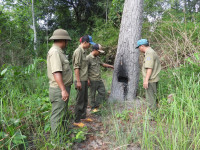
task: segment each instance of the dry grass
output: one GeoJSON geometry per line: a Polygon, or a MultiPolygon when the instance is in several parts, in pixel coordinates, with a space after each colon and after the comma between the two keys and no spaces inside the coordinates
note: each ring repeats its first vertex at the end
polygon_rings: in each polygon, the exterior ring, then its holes
{"type": "Polygon", "coordinates": [[[194,55],[194,54],[199,52],[200,46],[200,36],[198,33],[200,29],[200,27],[198,23],[187,22],[187,23],[179,21],[178,19],[171,14],[169,14],[171,18],[171,21],[158,21],[155,28],[154,32],[151,32],[147,38],[150,40],[151,45],[158,53],[160,55],[163,68],[172,67],[178,67],[186,63],[186,58],[190,57],[195,60],[196,59],[194,55]]]}

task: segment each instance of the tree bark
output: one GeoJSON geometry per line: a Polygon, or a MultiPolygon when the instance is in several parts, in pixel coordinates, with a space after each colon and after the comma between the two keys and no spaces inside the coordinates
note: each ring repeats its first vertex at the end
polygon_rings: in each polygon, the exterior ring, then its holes
{"type": "Polygon", "coordinates": [[[32,16],[33,24],[34,38],[34,50],[37,57],[37,35],[36,28],[35,19],[34,6],[34,0],[32,0],[32,16]]]}
{"type": "Polygon", "coordinates": [[[125,100],[133,100],[136,98],[136,94],[138,86],[139,78],[139,50],[135,48],[136,46],[137,41],[141,38],[141,34],[143,17],[143,0],[125,0],[124,8],[122,18],[119,37],[118,43],[118,47],[116,56],[115,60],[113,77],[112,84],[111,93],[109,99],[110,100],[124,101],[125,100]]]}

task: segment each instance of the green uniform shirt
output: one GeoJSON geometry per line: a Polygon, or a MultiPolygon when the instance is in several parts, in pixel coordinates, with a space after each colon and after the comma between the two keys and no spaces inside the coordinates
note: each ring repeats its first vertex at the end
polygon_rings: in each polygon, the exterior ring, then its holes
{"type": "MultiPolygon", "coordinates": [[[[74,51],[73,58],[73,65],[74,69],[79,69],[80,82],[81,81],[87,81],[88,79],[88,62],[86,57],[86,53],[84,49],[80,46],[74,51]]],[[[75,79],[76,81],[76,77],[75,75],[75,79]]]]}
{"type": "Polygon", "coordinates": [[[54,78],[53,73],[58,72],[62,72],[62,77],[64,85],[67,86],[71,85],[73,82],[73,76],[72,71],[70,67],[69,62],[67,59],[66,55],[65,55],[63,50],[59,47],[54,44],[53,45],[49,51],[47,55],[47,72],[49,80],[50,87],[58,87],[58,85],[54,78]]]}
{"type": "Polygon", "coordinates": [[[96,56],[98,57],[93,56],[91,52],[87,57],[88,63],[88,78],[92,81],[100,81],[101,79],[101,70],[100,65],[101,65],[103,64],[100,59],[100,57],[96,56]]]}
{"type": "Polygon", "coordinates": [[[143,79],[144,80],[146,76],[146,71],[148,68],[152,69],[152,73],[149,80],[150,84],[152,82],[158,82],[159,80],[159,73],[161,70],[161,66],[159,58],[155,51],[151,48],[148,48],[146,52],[145,51],[145,56],[142,69],[143,79]]]}

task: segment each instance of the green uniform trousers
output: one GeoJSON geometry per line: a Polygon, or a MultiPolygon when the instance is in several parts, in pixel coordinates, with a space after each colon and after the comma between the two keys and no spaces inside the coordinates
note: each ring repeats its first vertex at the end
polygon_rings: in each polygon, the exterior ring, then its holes
{"type": "MultiPolygon", "coordinates": [[[[64,126],[64,130],[66,128],[68,116],[67,114],[68,108],[68,102],[69,98],[67,101],[63,101],[62,98],[61,89],[59,87],[57,88],[50,87],[49,90],[49,96],[52,106],[52,111],[51,118],[50,120],[52,133],[54,134],[58,133],[62,126],[64,126]]],[[[66,86],[66,89],[68,93],[69,95],[70,93],[71,86],[66,86]]]]}
{"type": "Polygon", "coordinates": [[[92,109],[97,108],[99,107],[103,100],[105,100],[105,87],[103,81],[99,80],[101,81],[90,81],[91,84],[89,88],[89,99],[90,105],[92,109]],[[97,91],[98,93],[96,96],[97,91]]]}
{"type": "Polygon", "coordinates": [[[86,81],[81,81],[81,90],[76,89],[78,88],[76,88],[77,87],[77,82],[75,82],[75,86],[76,90],[77,90],[76,102],[75,109],[75,121],[76,123],[80,122],[80,119],[84,119],[86,118],[86,114],[88,102],[88,82],[86,81]]]}
{"type": "Polygon", "coordinates": [[[157,101],[156,103],[157,96],[157,92],[158,82],[151,82],[153,83],[149,83],[148,86],[148,87],[145,92],[146,96],[147,104],[148,102],[148,107],[152,110],[156,110],[157,108],[157,101]]]}

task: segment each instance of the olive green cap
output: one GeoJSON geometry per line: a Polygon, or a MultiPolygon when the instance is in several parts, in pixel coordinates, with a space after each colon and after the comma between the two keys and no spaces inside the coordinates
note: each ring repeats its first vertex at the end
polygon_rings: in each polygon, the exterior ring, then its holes
{"type": "Polygon", "coordinates": [[[52,36],[51,36],[49,40],[71,40],[71,38],[66,30],[62,29],[58,29],[54,31],[52,36]]]}

